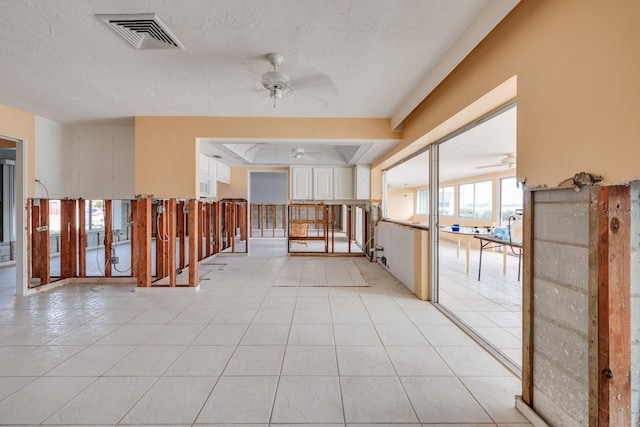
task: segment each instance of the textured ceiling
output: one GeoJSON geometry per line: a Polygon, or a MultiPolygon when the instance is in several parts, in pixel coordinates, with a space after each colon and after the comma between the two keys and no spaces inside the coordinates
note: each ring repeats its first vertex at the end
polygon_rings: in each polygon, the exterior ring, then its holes
{"type": "Polygon", "coordinates": [[[96,123],[147,115],[270,117],[391,117],[395,126],[516,4],[518,0],[199,0],[180,1],[160,0],[0,0],[0,102],[63,123],[96,123]],[[116,13],[156,13],[183,44],[186,50],[135,50],[94,15],[116,13]],[[264,56],[270,52],[281,52],[285,57],[280,69],[292,79],[295,91],[291,97],[278,100],[275,109],[268,93],[261,85],[261,75],[272,68],[264,56]]]}

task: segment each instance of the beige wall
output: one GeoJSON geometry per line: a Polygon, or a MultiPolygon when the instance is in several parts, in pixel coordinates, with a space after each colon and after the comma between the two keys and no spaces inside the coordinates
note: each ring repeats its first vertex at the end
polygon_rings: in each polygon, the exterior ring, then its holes
{"type": "Polygon", "coordinates": [[[389,189],[387,192],[387,217],[391,219],[407,221],[414,215],[415,209],[415,196],[416,188],[401,188],[399,189],[389,189]]]}
{"type": "MultiPolygon", "coordinates": [[[[135,194],[151,194],[157,197],[175,197],[198,198],[198,185],[199,137],[219,138],[312,138],[335,139],[400,139],[402,134],[390,131],[390,119],[385,119],[279,118],[205,117],[136,117],[135,126],[135,194]]],[[[223,194],[239,194],[236,188],[222,188],[223,194]]]]}
{"type": "Polygon", "coordinates": [[[35,193],[35,183],[34,179],[35,163],[35,115],[7,106],[0,104],[0,135],[7,137],[23,140],[25,143],[27,154],[27,169],[26,173],[27,179],[26,187],[27,197],[32,197],[35,193]]]}
{"type": "Polygon", "coordinates": [[[637,160],[640,156],[640,145],[636,142],[640,129],[637,101],[640,97],[640,86],[637,75],[640,68],[640,51],[637,47],[640,31],[637,19],[640,14],[640,2],[633,0],[619,0],[615,2],[572,0],[523,0],[451,74],[404,122],[404,139],[396,150],[425,142],[418,140],[436,129],[445,134],[459,128],[461,122],[473,120],[508,99],[509,91],[498,94],[493,103],[487,99],[485,111],[478,111],[446,129],[438,127],[503,83],[517,75],[517,94],[518,110],[517,133],[518,179],[532,186],[546,185],[551,187],[578,172],[585,171],[603,175],[607,184],[625,182],[640,175],[637,160]]]}

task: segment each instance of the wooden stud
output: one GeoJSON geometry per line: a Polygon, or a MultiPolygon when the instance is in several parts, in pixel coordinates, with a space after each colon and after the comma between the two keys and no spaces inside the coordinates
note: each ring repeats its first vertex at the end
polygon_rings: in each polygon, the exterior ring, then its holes
{"type": "Polygon", "coordinates": [[[231,240],[231,252],[234,253],[236,252],[235,247],[236,225],[236,205],[233,201],[229,203],[230,211],[229,220],[230,218],[230,225],[229,229],[230,233],[229,233],[231,240]]]}
{"type": "Polygon", "coordinates": [[[282,207],[282,218],[281,222],[284,236],[282,237],[287,237],[287,229],[285,226],[286,222],[287,224],[286,211],[287,206],[283,204],[282,207]]]}
{"type": "Polygon", "coordinates": [[[212,254],[212,220],[211,216],[212,208],[212,203],[208,201],[205,205],[205,257],[210,257],[212,254]]]}
{"type": "Polygon", "coordinates": [[[27,266],[27,287],[31,287],[31,279],[33,276],[33,272],[32,263],[33,259],[32,248],[33,244],[32,240],[33,236],[32,221],[32,199],[27,199],[26,210],[26,244],[27,258],[26,262],[27,266]]]}
{"type": "Polygon", "coordinates": [[[214,209],[214,216],[215,214],[214,222],[215,226],[214,235],[214,254],[221,251],[222,234],[221,207],[221,202],[215,202],[214,209]]]}
{"type": "Polygon", "coordinates": [[[104,256],[105,266],[104,270],[105,274],[105,277],[112,277],[112,266],[110,261],[112,256],[113,231],[112,222],[112,200],[104,200],[104,246],[104,256]]]}
{"type": "Polygon", "coordinates": [[[131,277],[137,277],[137,264],[138,263],[134,262],[135,258],[136,236],[134,232],[135,221],[134,220],[136,217],[137,202],[133,199],[130,203],[130,207],[128,219],[131,225],[127,227],[127,232],[129,236],[130,243],[130,258],[131,262],[130,265],[130,269],[131,277]]]}
{"type": "Polygon", "coordinates": [[[599,262],[599,188],[595,187],[589,189],[589,225],[588,258],[589,271],[588,276],[588,357],[588,373],[589,401],[588,405],[589,411],[589,425],[593,426],[598,425],[599,413],[599,396],[600,374],[598,356],[599,358],[599,348],[598,337],[599,331],[598,316],[599,272],[598,274],[599,262]]]}
{"type": "Polygon", "coordinates": [[[598,333],[600,385],[599,390],[599,426],[626,426],[631,424],[631,388],[629,372],[631,368],[630,352],[631,346],[630,331],[630,191],[628,186],[613,186],[611,187],[600,187],[598,208],[599,214],[598,232],[599,238],[598,253],[599,290],[598,301],[598,333]]]}
{"type": "Polygon", "coordinates": [[[49,218],[49,199],[40,199],[38,207],[34,206],[34,211],[37,216],[34,220],[34,237],[35,237],[33,249],[34,249],[34,277],[40,278],[40,285],[42,285],[50,283],[50,241],[49,218]],[[42,231],[37,231],[40,226],[42,231]],[[35,274],[37,270],[38,275],[35,274]]]}
{"type": "Polygon", "coordinates": [[[170,265],[168,261],[169,257],[170,236],[169,235],[169,217],[168,213],[169,201],[167,200],[163,200],[162,205],[164,208],[164,213],[162,214],[163,220],[162,224],[163,226],[162,236],[163,242],[163,256],[164,264],[163,262],[164,275],[165,277],[169,275],[170,265]]]}
{"type": "Polygon", "coordinates": [[[87,277],[86,266],[86,253],[87,245],[86,222],[86,218],[85,214],[86,208],[86,200],[80,199],[77,204],[78,206],[78,277],[87,277]]]}
{"type": "Polygon", "coordinates": [[[75,252],[72,253],[70,248],[71,240],[71,217],[75,216],[74,207],[74,201],[68,200],[60,200],[60,278],[67,278],[72,277],[72,258],[75,252]]]}
{"type": "Polygon", "coordinates": [[[347,205],[347,237],[348,253],[351,253],[351,249],[352,219],[352,209],[351,205],[347,205]]]}
{"type": "Polygon", "coordinates": [[[272,237],[275,237],[276,223],[276,206],[274,203],[272,206],[272,237]]]}
{"type": "Polygon", "coordinates": [[[69,250],[71,254],[70,265],[70,277],[77,277],[78,275],[77,267],[78,255],[78,204],[76,200],[69,200],[70,207],[69,228],[69,250]]]}
{"type": "Polygon", "coordinates": [[[168,224],[167,231],[168,237],[167,260],[169,277],[170,287],[176,287],[176,199],[171,199],[167,201],[167,220],[168,224]]]}
{"type": "Polygon", "coordinates": [[[523,223],[523,274],[522,307],[523,311],[522,330],[522,398],[525,403],[533,408],[533,352],[534,348],[533,335],[533,305],[534,301],[533,286],[533,262],[534,220],[533,213],[535,193],[531,190],[526,190],[524,196],[523,223]]]}
{"type": "Polygon", "coordinates": [[[178,267],[181,269],[185,268],[186,264],[186,221],[187,215],[185,212],[185,206],[186,206],[184,201],[180,201],[177,205],[177,231],[179,251],[178,267]]]}
{"type": "Polygon", "coordinates": [[[199,212],[199,204],[198,200],[192,199],[188,201],[189,205],[188,223],[189,243],[189,287],[196,287],[198,284],[198,263],[199,243],[198,234],[199,212]]]}
{"type": "Polygon", "coordinates": [[[151,240],[152,236],[151,232],[152,228],[151,214],[152,208],[151,201],[151,197],[147,197],[138,199],[134,202],[136,205],[134,221],[135,256],[131,263],[136,263],[137,283],[137,287],[150,287],[152,278],[151,273],[151,240]]]}

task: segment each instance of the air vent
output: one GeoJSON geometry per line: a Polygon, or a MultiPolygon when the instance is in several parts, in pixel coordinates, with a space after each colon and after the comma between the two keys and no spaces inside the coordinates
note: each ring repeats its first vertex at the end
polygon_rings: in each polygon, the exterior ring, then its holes
{"type": "Polygon", "coordinates": [[[148,13],[144,14],[99,14],[95,16],[102,21],[115,31],[136,49],[167,49],[176,48],[185,49],[184,47],[157,15],[153,13],[148,13]]]}

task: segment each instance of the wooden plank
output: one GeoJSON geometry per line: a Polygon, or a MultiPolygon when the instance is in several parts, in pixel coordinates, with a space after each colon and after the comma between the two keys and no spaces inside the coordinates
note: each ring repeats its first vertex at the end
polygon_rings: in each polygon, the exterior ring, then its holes
{"type": "Polygon", "coordinates": [[[176,199],[171,199],[167,201],[167,232],[168,236],[167,265],[168,270],[170,287],[176,287],[176,199]]]}
{"type": "Polygon", "coordinates": [[[85,214],[86,208],[86,200],[80,199],[78,202],[78,277],[87,277],[86,268],[86,253],[87,245],[86,222],[86,218],[85,214]]]}
{"type": "Polygon", "coordinates": [[[593,230],[589,233],[588,252],[588,298],[587,302],[588,306],[588,381],[589,401],[588,405],[589,413],[589,425],[594,426],[598,425],[599,413],[599,387],[600,383],[599,354],[599,323],[598,319],[599,315],[599,288],[599,222],[599,187],[592,187],[589,191],[589,230],[593,230]]]}
{"type": "Polygon", "coordinates": [[[212,220],[211,216],[212,210],[212,203],[208,201],[205,205],[205,214],[204,218],[205,224],[205,257],[210,257],[212,254],[212,220]]]}
{"type": "Polygon", "coordinates": [[[608,368],[609,356],[609,301],[608,297],[609,291],[608,262],[609,256],[608,252],[609,246],[608,242],[609,232],[609,221],[607,217],[603,217],[602,213],[609,211],[609,187],[601,187],[599,190],[598,211],[600,215],[598,226],[599,243],[598,248],[598,337],[598,367],[599,389],[598,410],[599,426],[604,427],[609,427],[609,389],[608,382],[605,376],[605,372],[608,368]]]}
{"type": "Polygon", "coordinates": [[[136,235],[134,232],[137,204],[135,200],[130,201],[130,210],[128,220],[130,222],[130,226],[127,227],[127,232],[129,236],[130,242],[130,258],[131,262],[130,265],[130,269],[131,277],[137,277],[137,263],[133,261],[135,260],[136,235]]]}
{"type": "Polygon", "coordinates": [[[221,206],[221,202],[215,202],[214,209],[214,223],[215,227],[214,232],[214,254],[221,251],[222,233],[221,206]]]}
{"type": "Polygon", "coordinates": [[[198,201],[198,208],[199,212],[198,213],[199,217],[198,218],[198,239],[199,255],[198,259],[201,260],[205,258],[205,254],[206,250],[204,243],[203,245],[204,237],[204,233],[205,227],[204,223],[205,219],[205,203],[198,201]]]}
{"type": "Polygon", "coordinates": [[[179,254],[178,267],[181,269],[185,268],[186,264],[186,223],[187,215],[185,212],[185,207],[186,205],[184,201],[180,201],[177,205],[177,234],[178,238],[179,254]]]}
{"type": "Polygon", "coordinates": [[[70,265],[69,267],[70,271],[70,277],[77,277],[78,275],[77,267],[78,255],[78,204],[77,200],[69,200],[70,207],[69,228],[69,250],[71,254],[70,265]]]}
{"type": "Polygon", "coordinates": [[[59,234],[60,244],[60,278],[68,278],[72,276],[71,265],[72,254],[70,250],[71,237],[70,218],[73,213],[73,201],[69,200],[60,200],[60,230],[59,234]]]}
{"type": "Polygon", "coordinates": [[[346,231],[347,237],[348,253],[351,253],[351,245],[352,235],[351,237],[352,229],[352,209],[351,205],[348,205],[347,208],[347,233],[346,231]]]}
{"type": "Polygon", "coordinates": [[[198,236],[199,210],[199,205],[198,200],[192,199],[189,202],[188,226],[189,238],[189,286],[194,287],[198,285],[198,265],[199,241],[198,236]]]}
{"type": "Polygon", "coordinates": [[[287,237],[287,229],[285,226],[286,222],[286,209],[287,209],[286,205],[283,204],[282,207],[282,218],[281,225],[282,223],[283,232],[284,236],[282,237],[287,237]]]}
{"type": "Polygon", "coordinates": [[[104,270],[105,274],[105,277],[112,277],[112,266],[110,262],[112,255],[113,232],[112,221],[112,200],[104,200],[104,245],[104,256],[105,266],[104,270]]]}
{"type": "Polygon", "coordinates": [[[534,226],[534,212],[535,192],[531,190],[526,190],[524,195],[523,218],[523,246],[522,307],[523,312],[522,327],[522,398],[525,403],[533,408],[533,352],[534,348],[533,331],[533,304],[534,300],[533,287],[533,280],[534,272],[533,268],[534,226]]]}
{"type": "Polygon", "coordinates": [[[162,201],[162,205],[164,208],[164,213],[162,214],[163,220],[162,226],[163,226],[162,236],[163,256],[164,264],[163,262],[164,274],[165,277],[169,275],[170,265],[168,261],[169,255],[170,238],[169,235],[169,226],[168,205],[169,207],[168,199],[162,201]]]}
{"type": "Polygon", "coordinates": [[[38,222],[39,226],[46,228],[41,231],[36,231],[36,237],[38,241],[38,251],[36,255],[38,258],[38,263],[40,268],[40,272],[39,276],[40,280],[40,285],[51,283],[50,270],[50,240],[49,217],[49,199],[40,199],[39,214],[38,222]]]}
{"type": "MultiPolygon", "coordinates": [[[[41,199],[34,199],[32,203],[31,212],[31,247],[32,277],[35,279],[40,279],[42,267],[41,266],[41,257],[38,255],[41,253],[39,235],[37,229],[39,225],[40,211],[40,207],[41,199]]],[[[31,288],[31,283],[29,283],[29,284],[31,288]]]]}
{"type": "Polygon", "coordinates": [[[33,244],[32,239],[33,239],[32,220],[32,199],[27,199],[26,210],[26,249],[27,257],[26,261],[27,269],[27,287],[30,287],[31,279],[33,276],[32,260],[33,260],[32,248],[33,244]]]}
{"type": "Polygon", "coordinates": [[[629,373],[631,368],[630,309],[630,220],[631,207],[629,187],[624,186],[600,187],[599,198],[599,205],[600,220],[598,225],[599,243],[598,269],[599,273],[599,305],[598,328],[600,382],[599,393],[599,426],[628,426],[631,422],[631,386],[629,373]]]}
{"type": "Polygon", "coordinates": [[[151,200],[151,196],[135,200],[136,205],[134,222],[135,248],[135,255],[131,263],[136,263],[137,283],[137,287],[150,287],[152,278],[151,273],[151,231],[152,227],[151,214],[152,209],[151,200]]]}

